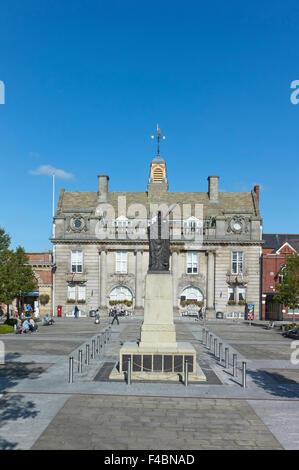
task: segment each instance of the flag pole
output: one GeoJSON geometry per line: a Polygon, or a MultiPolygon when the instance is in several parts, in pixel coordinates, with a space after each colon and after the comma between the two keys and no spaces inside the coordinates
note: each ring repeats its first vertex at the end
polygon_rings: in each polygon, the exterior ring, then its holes
{"type": "MultiPolygon", "coordinates": [[[[52,315],[54,318],[55,314],[55,301],[56,303],[55,294],[55,244],[53,244],[53,264],[52,277],[53,283],[52,290],[53,294],[52,305],[52,315]]],[[[55,175],[53,172],[53,179],[52,177],[53,183],[53,200],[52,217],[52,237],[55,238],[55,223],[54,219],[55,213],[55,175]]]]}

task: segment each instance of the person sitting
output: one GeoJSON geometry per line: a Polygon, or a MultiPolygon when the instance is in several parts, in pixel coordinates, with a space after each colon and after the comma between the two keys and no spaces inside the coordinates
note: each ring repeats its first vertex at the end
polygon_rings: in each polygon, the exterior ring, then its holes
{"type": "Polygon", "coordinates": [[[55,323],[53,319],[48,317],[47,313],[46,316],[44,318],[44,325],[51,325],[55,323]]]}
{"type": "Polygon", "coordinates": [[[37,332],[38,327],[35,323],[32,317],[29,321],[29,330],[33,332],[37,332]]]}
{"type": "Polygon", "coordinates": [[[24,332],[27,333],[30,331],[29,324],[29,322],[26,318],[25,321],[23,323],[24,332]]]}
{"type": "Polygon", "coordinates": [[[24,329],[25,330],[23,326],[22,321],[19,319],[18,319],[16,324],[15,333],[18,334],[23,334],[25,333],[24,329]]]}

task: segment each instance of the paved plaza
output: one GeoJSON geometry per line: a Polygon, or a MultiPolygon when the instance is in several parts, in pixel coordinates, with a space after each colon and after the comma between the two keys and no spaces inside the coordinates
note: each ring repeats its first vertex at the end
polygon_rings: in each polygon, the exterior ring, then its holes
{"type": "Polygon", "coordinates": [[[111,329],[111,338],[90,361],[90,365],[85,364],[87,344],[92,351],[92,343],[108,326],[108,318],[102,320],[100,325],[96,325],[92,318],[80,319],[58,318],[54,326],[44,326],[40,324],[38,333],[26,335],[1,335],[5,345],[5,364],[0,366],[0,449],[24,449],[48,450],[65,449],[132,450],[270,449],[299,449],[298,403],[299,399],[299,366],[290,362],[292,340],[283,337],[278,329],[268,330],[259,325],[249,325],[243,322],[209,321],[205,325],[190,318],[179,318],[175,320],[178,341],[191,342],[196,349],[198,362],[207,378],[205,383],[191,383],[186,387],[183,383],[133,382],[129,385],[124,381],[108,381],[110,371],[118,359],[120,347],[124,342],[138,339],[143,318],[127,317],[120,319],[120,325],[114,324],[111,329]],[[215,357],[213,347],[215,338],[222,343],[222,350],[229,349],[229,367],[225,368],[224,353],[220,361],[218,346],[215,357]],[[247,362],[247,387],[242,387],[242,360],[247,362]],[[210,349],[204,342],[203,327],[213,335],[210,349]],[[237,376],[232,375],[232,354],[237,354],[238,365],[237,376]],[[73,357],[74,363],[73,383],[69,383],[69,357],[73,357]],[[80,349],[83,354],[83,371],[78,371],[78,354],[80,349]]]}

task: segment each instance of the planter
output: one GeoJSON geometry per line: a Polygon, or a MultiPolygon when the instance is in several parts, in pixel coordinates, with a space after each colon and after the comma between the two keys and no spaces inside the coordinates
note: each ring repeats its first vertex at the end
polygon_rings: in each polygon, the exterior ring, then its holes
{"type": "Polygon", "coordinates": [[[190,306],[188,305],[193,305],[198,307],[202,307],[203,306],[203,302],[201,301],[188,301],[184,300],[180,302],[180,306],[184,308],[190,306]]]}

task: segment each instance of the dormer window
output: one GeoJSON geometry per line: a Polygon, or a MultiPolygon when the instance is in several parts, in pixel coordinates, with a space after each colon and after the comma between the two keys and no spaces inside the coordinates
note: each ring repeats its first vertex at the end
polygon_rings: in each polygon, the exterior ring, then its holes
{"type": "Polygon", "coordinates": [[[131,222],[124,216],[119,216],[114,222],[114,226],[119,228],[122,227],[127,227],[131,225],[131,222]]]}
{"type": "Polygon", "coordinates": [[[200,229],[201,225],[200,220],[195,217],[192,216],[183,222],[184,232],[185,233],[195,233],[200,231],[200,229]]]}

